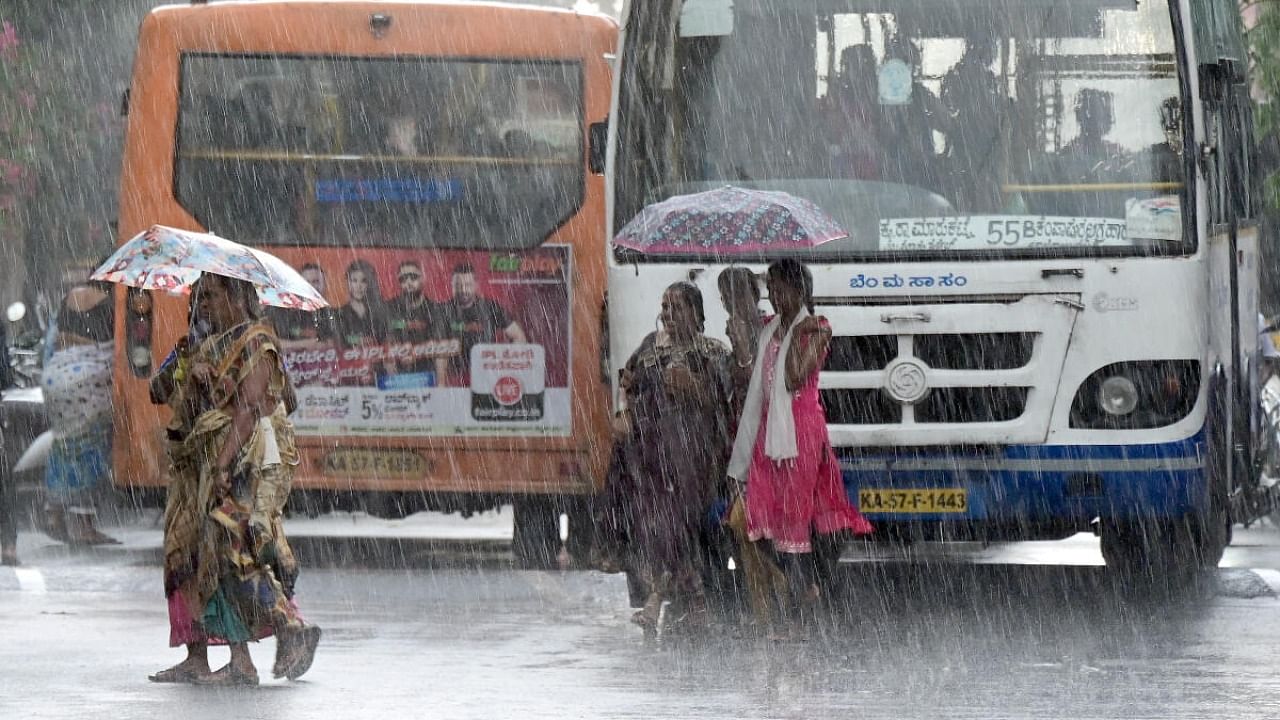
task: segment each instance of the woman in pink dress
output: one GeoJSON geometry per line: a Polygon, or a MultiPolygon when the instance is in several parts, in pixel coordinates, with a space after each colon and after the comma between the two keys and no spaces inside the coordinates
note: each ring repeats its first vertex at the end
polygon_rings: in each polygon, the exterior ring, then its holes
{"type": "Polygon", "coordinates": [[[818,375],[827,354],[831,333],[828,321],[812,314],[812,275],[796,260],[781,260],[768,267],[766,287],[776,313],[762,331],[731,458],[728,475],[745,484],[748,538],[771,549],[787,576],[794,609],[813,605],[819,597],[814,556],[814,538],[849,531],[855,534],[870,534],[872,527],[849,502],[827,432],[825,412],[819,400],[818,375]]]}

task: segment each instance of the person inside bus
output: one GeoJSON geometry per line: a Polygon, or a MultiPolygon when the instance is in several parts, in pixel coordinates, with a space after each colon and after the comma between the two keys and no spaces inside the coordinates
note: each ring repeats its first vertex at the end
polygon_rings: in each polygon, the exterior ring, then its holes
{"type": "Polygon", "coordinates": [[[935,94],[922,82],[922,60],[919,49],[909,38],[898,38],[893,41],[886,52],[885,62],[881,65],[879,84],[883,86],[881,111],[884,121],[881,138],[886,147],[892,149],[893,162],[886,163],[882,175],[885,179],[912,185],[937,192],[941,190],[938,155],[934,137],[936,131],[945,136],[950,134],[950,113],[935,94]],[[884,98],[900,84],[910,96],[904,101],[899,98],[884,98]]]}
{"type": "Polygon", "coordinates": [[[679,282],[668,287],[662,297],[661,330],[647,335],[625,364],[620,383],[624,397],[613,427],[615,442],[620,443],[632,496],[620,499],[628,516],[628,566],[644,589],[645,601],[631,619],[651,637],[657,634],[663,601],[671,602],[669,631],[678,628],[693,632],[705,627],[708,620],[703,575],[702,530],[707,512],[724,479],[731,397],[730,353],[723,343],[704,334],[705,316],[701,292],[689,282],[679,282]]]}
{"type": "Polygon", "coordinates": [[[801,262],[789,259],[772,262],[767,272],[768,297],[776,312],[761,331],[750,380],[736,432],[727,475],[745,486],[746,525],[749,538],[771,554],[787,576],[789,593],[785,619],[789,632],[800,632],[802,617],[813,611],[821,599],[820,580],[832,553],[823,546],[839,547],[829,541],[845,533],[868,534],[873,528],[849,501],[828,436],[825,412],[819,399],[818,376],[827,354],[832,330],[826,320],[813,314],[813,282],[811,273],[801,262]]]}
{"type": "Polygon", "coordinates": [[[881,140],[881,134],[885,121],[878,98],[876,57],[870,45],[859,44],[847,47],[841,52],[839,74],[822,106],[823,125],[828,138],[828,150],[832,176],[853,179],[876,180],[881,178],[885,148],[881,140]]]}
{"type": "Polygon", "coordinates": [[[1185,173],[1181,102],[1180,98],[1172,96],[1163,100],[1160,107],[1161,125],[1165,140],[1151,147],[1153,177],[1158,182],[1180,182],[1185,173]]]}
{"type": "Polygon", "coordinates": [[[1087,185],[1123,179],[1132,159],[1123,147],[1106,139],[1114,125],[1113,99],[1112,93],[1094,88],[1084,88],[1076,95],[1075,116],[1078,126],[1078,135],[1058,150],[1054,157],[1054,174],[1057,181],[1082,186],[1079,191],[1059,196],[1056,200],[1058,214],[1081,216],[1124,217],[1124,196],[1113,193],[1089,192],[1087,185]]]}
{"type": "Polygon", "coordinates": [[[966,211],[997,211],[1003,206],[1004,200],[1001,190],[1008,157],[1012,112],[1000,79],[992,69],[1000,41],[995,35],[966,39],[966,50],[960,60],[943,78],[940,97],[942,105],[949,111],[951,132],[947,136],[947,157],[949,168],[949,195],[960,209],[966,211]]]}
{"type": "Polygon", "coordinates": [[[111,471],[113,357],[114,353],[114,305],[110,284],[86,280],[93,266],[77,264],[70,273],[76,280],[63,299],[56,318],[55,346],[42,371],[42,387],[49,426],[54,438],[46,468],[45,532],[52,538],[74,545],[118,544],[116,540],[96,528],[97,513],[94,498],[111,471]]]}
{"type": "Polygon", "coordinates": [[[1127,156],[1125,149],[1119,145],[1106,139],[1114,125],[1113,95],[1109,92],[1093,88],[1082,88],[1076,96],[1075,117],[1079,128],[1077,136],[1060,149],[1057,154],[1060,159],[1066,162],[1063,172],[1073,181],[1089,181],[1121,167],[1127,156]]]}
{"type": "MultiPolygon", "coordinates": [[[[314,312],[286,308],[268,307],[267,317],[275,330],[285,352],[308,350],[323,346],[325,342],[333,339],[335,335],[333,311],[329,308],[323,308],[314,312]]],[[[315,263],[308,263],[299,268],[300,274],[321,296],[325,295],[327,288],[326,277],[321,267],[315,263]]]]}
{"type": "MultiPolygon", "coordinates": [[[[397,274],[400,293],[388,302],[388,321],[391,340],[412,345],[447,339],[449,334],[444,308],[426,296],[424,289],[424,274],[420,263],[415,260],[407,260],[400,263],[397,274]]],[[[433,372],[436,385],[443,385],[447,382],[448,362],[445,356],[433,357],[423,356],[397,360],[395,366],[396,373],[416,373],[433,372]]]]}
{"type": "Polygon", "coordinates": [[[386,114],[382,152],[402,157],[435,156],[457,156],[483,154],[485,149],[485,125],[475,118],[476,113],[457,98],[452,98],[426,110],[419,102],[401,101],[392,105],[386,114]]]}
{"type": "Polygon", "coordinates": [[[469,379],[469,372],[471,349],[480,344],[507,342],[519,344],[529,342],[525,332],[519,323],[510,317],[504,308],[494,300],[481,296],[474,268],[468,263],[460,263],[454,267],[451,276],[451,298],[445,305],[445,317],[450,337],[460,340],[460,353],[452,358],[449,370],[459,379],[469,379]]]}

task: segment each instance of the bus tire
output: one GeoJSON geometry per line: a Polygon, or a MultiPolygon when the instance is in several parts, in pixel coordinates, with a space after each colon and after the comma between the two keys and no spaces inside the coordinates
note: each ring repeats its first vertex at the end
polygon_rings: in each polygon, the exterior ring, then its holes
{"type": "Polygon", "coordinates": [[[1202,517],[1194,514],[1174,520],[1159,520],[1112,522],[1103,525],[1101,538],[1101,550],[1106,566],[1124,582],[1156,583],[1166,582],[1176,587],[1186,585],[1203,570],[1216,567],[1223,554],[1227,533],[1223,517],[1211,512],[1202,517]]]}
{"type": "Polygon", "coordinates": [[[590,497],[586,496],[570,498],[566,503],[566,513],[568,520],[568,533],[565,543],[565,548],[576,567],[587,567],[590,562],[590,555],[595,539],[593,516],[593,510],[590,497]]]}
{"type": "Polygon", "coordinates": [[[1169,576],[1180,577],[1184,575],[1179,569],[1190,564],[1178,557],[1177,546],[1181,544],[1176,538],[1180,524],[1151,518],[1146,520],[1111,521],[1102,526],[1100,544],[1103,557],[1109,570],[1124,583],[1156,581],[1169,576]]]}
{"type": "Polygon", "coordinates": [[[526,569],[549,569],[555,567],[561,546],[559,522],[560,513],[551,498],[532,496],[517,500],[514,504],[514,514],[512,551],[517,566],[526,569]]]}
{"type": "MultiPolygon", "coordinates": [[[[1226,423],[1230,421],[1224,404],[1221,381],[1211,384],[1210,423],[1206,429],[1207,463],[1205,470],[1206,495],[1203,508],[1188,516],[1190,535],[1190,551],[1195,554],[1196,567],[1207,569],[1217,567],[1231,538],[1231,525],[1228,499],[1231,485],[1231,471],[1236,460],[1226,437],[1226,423]]],[[[1247,471],[1239,469],[1241,479],[1247,471]]]]}

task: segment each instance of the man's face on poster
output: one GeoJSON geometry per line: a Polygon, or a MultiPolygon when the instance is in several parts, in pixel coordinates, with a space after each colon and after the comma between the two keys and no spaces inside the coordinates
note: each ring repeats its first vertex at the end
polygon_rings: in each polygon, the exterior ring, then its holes
{"type": "Polygon", "coordinates": [[[420,296],[422,292],[422,270],[416,265],[406,263],[400,267],[397,276],[399,286],[403,295],[412,298],[416,298],[420,296]]]}
{"type": "Polygon", "coordinates": [[[318,268],[305,268],[300,274],[316,291],[322,295],[326,292],[326,286],[325,277],[323,271],[318,268]]]}
{"type": "Polygon", "coordinates": [[[477,297],[477,285],[474,273],[455,273],[452,277],[452,290],[454,299],[464,306],[474,303],[477,297]]]}

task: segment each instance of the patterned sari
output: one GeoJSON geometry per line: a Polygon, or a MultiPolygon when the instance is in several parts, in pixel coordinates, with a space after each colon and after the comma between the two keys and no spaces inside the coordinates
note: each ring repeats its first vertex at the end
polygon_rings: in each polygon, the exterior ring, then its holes
{"type": "Polygon", "coordinates": [[[298,567],[283,533],[282,516],[298,455],[284,400],[291,394],[274,334],[266,323],[248,322],[203,341],[191,360],[208,363],[217,370],[208,392],[188,382],[181,389],[183,399],[174,403],[184,409],[170,426],[170,482],[165,511],[165,588],[170,614],[170,645],[239,643],[303,627],[291,594],[298,567]],[[218,489],[217,457],[230,436],[233,402],[242,383],[263,362],[272,367],[267,400],[276,400],[274,413],[260,421],[234,460],[230,493],[218,489]]]}

